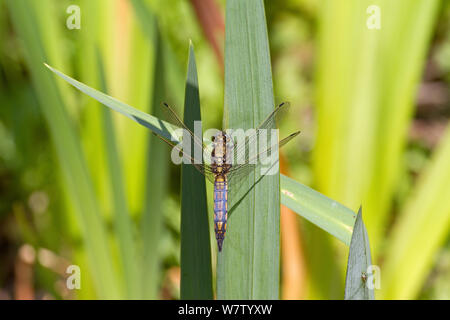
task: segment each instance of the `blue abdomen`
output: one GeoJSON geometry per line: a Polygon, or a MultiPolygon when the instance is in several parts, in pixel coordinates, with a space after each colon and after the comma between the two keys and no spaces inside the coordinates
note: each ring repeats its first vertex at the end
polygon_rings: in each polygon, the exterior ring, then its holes
{"type": "Polygon", "coordinates": [[[226,176],[222,175],[218,175],[215,179],[214,188],[214,225],[215,233],[219,251],[222,251],[222,246],[226,231],[227,217],[227,181],[226,176]]]}

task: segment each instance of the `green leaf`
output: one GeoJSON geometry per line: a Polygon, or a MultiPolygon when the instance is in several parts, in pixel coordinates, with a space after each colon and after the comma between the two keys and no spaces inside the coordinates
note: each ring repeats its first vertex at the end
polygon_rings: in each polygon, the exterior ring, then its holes
{"type": "Polygon", "coordinates": [[[82,92],[90,96],[106,106],[120,113],[146,127],[155,133],[169,140],[173,139],[180,139],[175,132],[176,126],[175,126],[157,118],[130,106],[112,97],[105,94],[82,83],[70,77],[55,69],[47,64],[45,64],[49,69],[75,87],[82,92]]]}
{"type": "MultiPolygon", "coordinates": [[[[228,215],[227,231],[222,252],[218,254],[217,279],[217,298],[222,299],[278,299],[279,295],[280,223],[280,198],[279,175],[266,176],[256,184],[260,177],[258,172],[253,172],[243,181],[237,193],[233,185],[229,185],[229,197],[242,200],[233,212],[228,215]]],[[[224,128],[256,128],[259,124],[274,108],[274,103],[270,57],[263,0],[228,0],[226,4],[225,75],[224,128]]]]}
{"type": "MultiPolygon", "coordinates": [[[[181,197],[181,287],[180,289],[181,299],[213,299],[212,284],[211,257],[206,191],[205,177],[190,164],[182,164],[181,197]]],[[[192,43],[189,49],[189,56],[185,95],[184,123],[194,133],[194,121],[201,121],[199,94],[196,65],[192,43]]]]}
{"type": "Polygon", "coordinates": [[[374,294],[373,283],[369,284],[369,281],[373,281],[374,277],[379,275],[368,274],[369,267],[372,268],[371,256],[368,235],[362,219],[362,209],[360,207],[356,220],[350,246],[348,260],[346,281],[345,290],[345,300],[375,300],[374,294]]]}
{"type": "Polygon", "coordinates": [[[352,210],[312,189],[293,180],[281,174],[281,203],[300,215],[306,219],[337,238],[349,246],[352,235],[353,229],[356,219],[356,215],[352,210]]]}

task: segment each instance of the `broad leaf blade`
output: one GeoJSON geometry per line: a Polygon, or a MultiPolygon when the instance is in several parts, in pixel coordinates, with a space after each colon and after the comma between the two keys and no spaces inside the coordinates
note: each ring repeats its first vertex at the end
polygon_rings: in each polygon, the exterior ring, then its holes
{"type": "MultiPolygon", "coordinates": [[[[180,291],[181,299],[213,299],[212,284],[211,257],[211,252],[209,232],[205,177],[190,164],[182,164],[181,196],[181,284],[180,291]]],[[[192,45],[190,44],[185,96],[184,122],[189,129],[194,133],[194,121],[201,121],[199,94],[197,74],[195,59],[192,45]]]]}
{"type": "Polygon", "coordinates": [[[352,210],[312,189],[293,180],[281,174],[281,203],[294,211],[303,217],[348,245],[350,245],[354,224],[356,219],[356,215],[352,210]]]}
{"type": "Polygon", "coordinates": [[[45,64],[49,69],[75,87],[82,92],[90,96],[106,106],[122,114],[144,126],[159,135],[170,141],[172,137],[176,138],[177,137],[174,131],[176,128],[175,126],[148,114],[132,107],[112,97],[105,94],[82,83],[66,75],[50,66],[45,64]]]}
{"type": "Polygon", "coordinates": [[[345,293],[345,300],[375,300],[373,285],[368,283],[373,280],[373,275],[367,273],[372,264],[368,235],[362,219],[362,210],[360,207],[356,220],[350,246],[348,260],[345,293]]]}
{"type": "MultiPolygon", "coordinates": [[[[218,299],[277,299],[279,295],[279,268],[280,250],[279,246],[280,202],[279,175],[266,176],[256,184],[259,179],[258,172],[250,174],[249,179],[243,182],[238,194],[233,185],[229,184],[230,198],[240,199],[246,192],[246,195],[234,211],[228,215],[227,233],[224,241],[222,253],[218,254],[217,293],[218,299]]],[[[236,0],[228,0],[226,6],[225,74],[224,128],[255,128],[274,108],[274,103],[270,57],[263,1],[259,0],[240,1],[236,0]]]]}

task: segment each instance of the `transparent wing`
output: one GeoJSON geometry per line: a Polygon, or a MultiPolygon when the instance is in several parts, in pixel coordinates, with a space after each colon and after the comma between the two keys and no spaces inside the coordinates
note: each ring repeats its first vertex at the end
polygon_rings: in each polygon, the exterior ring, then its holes
{"type": "MultiPolygon", "coordinates": [[[[238,182],[254,170],[262,158],[271,155],[273,150],[277,150],[299,134],[301,132],[296,132],[280,141],[267,146],[267,144],[257,152],[250,152],[251,147],[256,145],[265,138],[267,138],[267,130],[275,128],[277,122],[289,107],[289,103],[283,103],[278,106],[266,118],[250,135],[245,137],[245,140],[238,143],[232,142],[232,153],[227,148],[227,155],[231,154],[233,158],[231,163],[236,163],[227,172],[229,181],[235,186],[239,184],[238,182]]],[[[200,146],[203,151],[203,155],[209,156],[211,152],[205,144],[202,139],[195,135],[184,123],[176,113],[167,103],[163,103],[163,107],[166,113],[174,124],[186,130],[195,145],[200,146]]],[[[212,182],[214,182],[214,174],[211,166],[205,161],[201,164],[196,163],[190,154],[183,151],[181,147],[156,134],[155,135],[176,150],[182,155],[183,159],[190,163],[200,172],[208,178],[212,182]]]]}
{"type": "MultiPolygon", "coordinates": [[[[258,166],[261,165],[263,154],[265,158],[272,156],[272,152],[280,148],[286,144],[298,135],[300,134],[300,130],[291,134],[280,141],[267,147],[259,152],[259,153],[253,156],[247,157],[246,163],[234,165],[228,170],[228,174],[230,179],[235,179],[242,176],[245,176],[258,166]]],[[[265,161],[268,159],[264,159],[265,161]]]]}
{"type": "Polygon", "coordinates": [[[276,123],[285,113],[289,107],[289,103],[281,103],[256,129],[251,136],[246,137],[245,143],[237,144],[233,141],[233,145],[230,153],[227,149],[227,156],[233,159],[227,159],[232,165],[228,172],[228,179],[231,185],[236,186],[242,185],[241,180],[245,178],[257,168],[261,169],[259,173],[262,175],[269,174],[273,166],[278,164],[278,149],[280,148],[297,136],[300,132],[293,133],[278,142],[278,135],[269,138],[271,143],[267,144],[268,133],[269,129],[276,128],[276,123]],[[257,152],[255,146],[259,146],[257,152]],[[276,155],[272,153],[276,151],[276,155]],[[266,142],[262,144],[259,142],[266,142]]]}
{"type": "MultiPolygon", "coordinates": [[[[259,161],[255,164],[250,163],[238,165],[231,167],[227,175],[229,184],[234,189],[229,194],[229,215],[230,217],[235,208],[247,194],[249,192],[255,187],[257,183],[263,179],[265,175],[273,174],[271,171],[274,166],[278,165],[279,160],[278,153],[275,158],[269,163],[262,167],[259,161]],[[244,194],[240,193],[242,185],[248,185],[242,180],[248,177],[254,171],[256,180],[244,194]]],[[[300,130],[286,137],[279,142],[267,148],[267,150],[262,151],[254,157],[258,158],[261,154],[266,152],[271,153],[271,152],[279,149],[299,134],[300,130]]]]}
{"type": "Polygon", "coordinates": [[[185,124],[173,109],[167,103],[163,102],[162,104],[165,112],[174,124],[181,128],[185,129],[190,135],[193,140],[195,144],[199,145],[203,150],[207,149],[205,144],[203,143],[202,138],[195,135],[194,134],[185,124]]]}
{"type": "Polygon", "coordinates": [[[278,135],[274,135],[271,129],[275,129],[277,121],[286,113],[290,105],[289,103],[283,103],[276,107],[256,129],[246,132],[234,130],[228,130],[227,133],[231,137],[232,143],[232,150],[227,150],[227,162],[233,165],[229,172],[235,172],[252,165],[255,165],[263,160],[263,156],[269,156],[273,150],[280,148],[300,133],[298,132],[294,133],[282,140],[278,142],[278,135]]]}
{"type": "Polygon", "coordinates": [[[183,162],[188,162],[192,165],[211,182],[214,183],[214,177],[215,177],[210,166],[203,163],[201,164],[196,163],[192,157],[187,153],[183,152],[182,147],[181,149],[180,145],[176,145],[164,138],[154,133],[153,132],[154,135],[166,143],[181,154],[183,159],[183,162]]]}
{"type": "MultiPolygon", "coordinates": [[[[162,106],[164,110],[171,122],[179,127],[183,129],[187,132],[194,143],[194,149],[196,145],[200,147],[204,155],[209,155],[211,152],[203,142],[201,137],[196,136],[186,125],[177,114],[167,103],[163,102],[162,106]]],[[[159,138],[178,151],[182,155],[183,159],[191,164],[200,172],[208,178],[212,182],[214,182],[214,175],[211,166],[203,161],[201,164],[197,163],[191,155],[183,151],[181,147],[172,143],[166,139],[155,134],[159,138]]]]}
{"type": "Polygon", "coordinates": [[[276,126],[276,122],[282,117],[289,108],[291,103],[287,102],[283,102],[275,108],[275,110],[270,114],[267,117],[258,127],[257,129],[268,129],[273,127],[276,126]]]}
{"type": "Polygon", "coordinates": [[[227,133],[232,139],[234,144],[233,151],[229,156],[234,158],[227,159],[233,164],[249,163],[257,153],[256,148],[259,145],[260,141],[270,135],[270,129],[275,129],[279,120],[286,112],[289,108],[290,104],[286,102],[279,105],[268,115],[264,121],[262,121],[258,127],[254,129],[250,129],[246,131],[229,129],[228,128],[227,133]]]}

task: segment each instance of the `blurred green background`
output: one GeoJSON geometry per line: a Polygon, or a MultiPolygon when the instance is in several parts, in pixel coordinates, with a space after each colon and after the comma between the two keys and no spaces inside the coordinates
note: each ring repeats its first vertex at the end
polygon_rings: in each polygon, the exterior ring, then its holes
{"type": "MultiPolygon", "coordinates": [[[[189,39],[195,44],[204,127],[221,128],[223,107],[223,80],[224,0],[71,0],[0,0],[0,299],[62,299],[123,298],[175,299],[179,297],[180,205],[180,170],[167,159],[168,149],[141,126],[105,108],[52,75],[42,64],[46,62],[59,70],[134,107],[159,117],[161,101],[172,103],[181,115],[189,39]],[[66,267],[73,264],[81,267],[81,290],[66,289],[66,267]],[[71,4],[80,6],[80,30],[66,27],[74,12],[66,12],[71,4]]],[[[276,102],[290,101],[291,111],[281,125],[282,136],[299,128],[303,134],[283,149],[283,173],[312,187],[356,211],[361,204],[372,247],[373,262],[381,267],[381,288],[375,292],[378,299],[450,299],[450,125],[450,1],[426,0],[284,0],[265,1],[276,102]],[[366,10],[372,5],[379,7],[380,29],[368,29],[367,24],[375,12],[366,10]]],[[[311,224],[283,208],[281,220],[281,299],[343,299],[348,248],[311,224]]]]}

